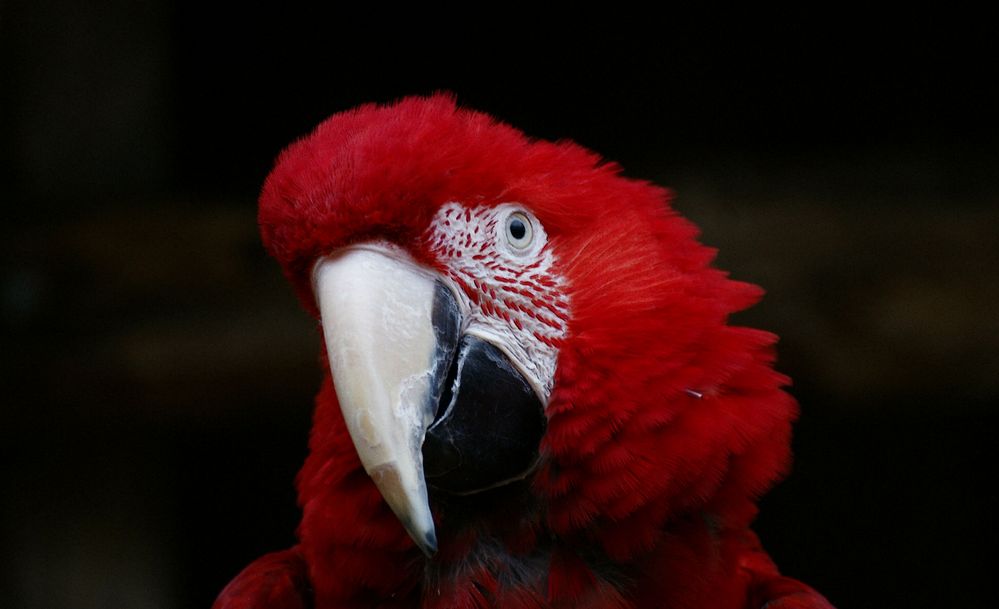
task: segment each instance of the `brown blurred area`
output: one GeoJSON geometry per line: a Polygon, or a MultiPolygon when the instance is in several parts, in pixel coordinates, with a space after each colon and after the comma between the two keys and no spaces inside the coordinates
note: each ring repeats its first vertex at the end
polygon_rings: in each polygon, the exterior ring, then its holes
{"type": "Polygon", "coordinates": [[[279,149],[332,112],[362,103],[448,88],[467,106],[486,110],[538,137],[574,139],[623,165],[627,174],[673,187],[678,210],[701,226],[703,241],[719,249],[718,266],[768,290],[763,302],[733,320],[779,333],[779,368],[792,376],[801,406],[794,473],[764,500],[757,529],[785,572],[813,584],[841,607],[946,606],[983,600],[995,535],[996,491],[984,464],[995,434],[999,376],[999,274],[995,43],[988,37],[931,23],[845,32],[840,24],[791,22],[757,28],[675,25],[645,38],[629,32],[586,31],[547,46],[528,45],[511,52],[510,38],[381,37],[341,19],[243,7],[234,11],[159,0],[91,4],[47,0],[0,5],[0,195],[5,219],[0,225],[0,369],[4,386],[0,425],[0,607],[207,607],[226,582],[254,557],[293,543],[297,516],[292,480],[304,456],[313,393],[319,380],[319,336],[259,243],[255,222],[255,193],[279,149]]]}

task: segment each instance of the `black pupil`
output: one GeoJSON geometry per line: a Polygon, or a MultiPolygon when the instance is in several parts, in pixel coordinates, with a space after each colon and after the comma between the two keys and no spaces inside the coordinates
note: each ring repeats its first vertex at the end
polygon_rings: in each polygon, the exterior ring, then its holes
{"type": "Polygon", "coordinates": [[[511,235],[514,239],[521,240],[526,234],[527,229],[525,223],[519,219],[515,218],[510,221],[509,230],[511,235]]]}

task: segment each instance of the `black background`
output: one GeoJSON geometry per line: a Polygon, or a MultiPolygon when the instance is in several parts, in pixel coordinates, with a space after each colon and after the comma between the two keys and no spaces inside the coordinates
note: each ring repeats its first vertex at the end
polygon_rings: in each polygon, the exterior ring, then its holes
{"type": "Polygon", "coordinates": [[[999,376],[997,159],[997,46],[982,16],[900,15],[877,23],[864,14],[826,14],[810,18],[729,16],[687,21],[636,14],[618,25],[607,12],[541,24],[537,14],[505,18],[495,6],[476,18],[458,13],[388,25],[387,14],[367,16],[157,0],[92,3],[46,0],[4,3],[0,17],[0,160],[3,401],[0,606],[9,607],[207,607],[228,580],[257,555],[291,545],[297,518],[292,481],[304,455],[313,392],[318,381],[318,335],[259,246],[254,224],[255,195],[278,150],[331,113],[359,104],[448,89],[465,105],[487,111],[539,138],[570,138],[624,165],[625,173],[674,187],[677,208],[702,226],[704,241],[720,249],[718,265],[769,290],[764,301],[735,320],[781,334],[779,369],[792,375],[801,408],[794,473],[764,499],[756,528],[784,572],[810,583],[841,607],[938,607],[990,600],[996,481],[984,465],[995,437],[999,376]]]}

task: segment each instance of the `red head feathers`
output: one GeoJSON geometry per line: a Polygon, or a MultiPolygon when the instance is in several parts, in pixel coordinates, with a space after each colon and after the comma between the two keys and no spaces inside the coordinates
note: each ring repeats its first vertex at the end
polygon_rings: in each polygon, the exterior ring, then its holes
{"type": "Polygon", "coordinates": [[[333,116],[281,155],[262,192],[259,216],[263,237],[310,312],[322,320],[332,373],[320,392],[308,459],[298,479],[303,516],[294,562],[312,584],[316,606],[562,607],[745,606],[791,596],[802,606],[826,606],[823,599],[804,585],[779,576],[747,527],[755,514],[755,501],[787,469],[795,403],[781,388],[788,380],[773,370],[773,334],[726,325],[728,315],[758,301],[762,291],[709,266],[714,252],[696,242],[697,229],[670,209],[668,190],[620,176],[619,169],[573,143],[535,141],[481,113],[458,109],[451,97],[439,95],[382,106],[369,105],[333,116]],[[416,358],[429,380],[415,393],[379,410],[361,396],[373,386],[396,388],[413,374],[382,375],[380,363],[419,341],[373,343],[355,326],[381,333],[383,299],[418,297],[425,286],[427,309],[412,318],[435,347],[416,358]],[[352,296],[377,282],[382,262],[400,270],[373,299],[350,314],[352,296]],[[382,415],[414,445],[396,454],[389,431],[368,435],[382,415]],[[369,348],[376,364],[349,363],[350,354],[369,348]],[[441,331],[441,311],[449,311],[448,331],[441,331]]]}

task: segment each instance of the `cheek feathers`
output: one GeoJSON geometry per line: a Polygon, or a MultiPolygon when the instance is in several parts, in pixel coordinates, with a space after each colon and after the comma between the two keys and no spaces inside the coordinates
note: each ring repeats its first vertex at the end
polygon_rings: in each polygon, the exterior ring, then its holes
{"type": "MultiPolygon", "coordinates": [[[[429,249],[459,290],[468,311],[468,331],[496,341],[532,376],[547,398],[551,392],[559,346],[568,331],[569,305],[564,295],[564,281],[555,271],[555,259],[550,249],[540,246],[521,255],[511,254],[505,242],[502,223],[503,206],[467,208],[455,202],[441,207],[427,234],[429,249]]],[[[538,238],[544,238],[543,230],[539,230],[538,238]]]]}

